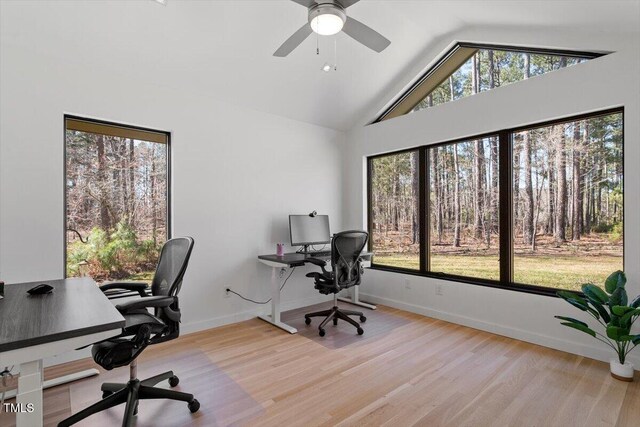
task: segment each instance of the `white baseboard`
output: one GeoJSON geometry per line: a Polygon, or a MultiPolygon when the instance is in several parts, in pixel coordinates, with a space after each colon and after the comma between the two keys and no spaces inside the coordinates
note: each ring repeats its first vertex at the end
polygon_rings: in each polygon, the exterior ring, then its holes
{"type": "MultiPolygon", "coordinates": [[[[508,337],[554,349],[606,362],[612,357],[613,353],[605,348],[600,348],[570,341],[563,340],[549,335],[544,335],[521,329],[485,321],[453,313],[445,312],[413,304],[369,294],[360,293],[361,300],[376,304],[380,304],[437,319],[508,337]]],[[[630,354],[627,359],[637,367],[640,367],[640,357],[630,354]]]]}
{"type": "MultiPolygon", "coordinates": [[[[239,322],[245,321],[256,317],[261,314],[266,314],[270,313],[271,304],[267,304],[261,307],[228,315],[216,317],[202,321],[186,323],[181,326],[181,333],[188,334],[239,322]]],[[[308,298],[281,302],[281,311],[286,311],[324,302],[329,301],[331,298],[321,295],[308,298]]]]}

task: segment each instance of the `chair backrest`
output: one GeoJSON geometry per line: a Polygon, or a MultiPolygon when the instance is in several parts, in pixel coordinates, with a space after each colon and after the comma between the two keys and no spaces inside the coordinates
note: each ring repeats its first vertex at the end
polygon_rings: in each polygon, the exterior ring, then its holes
{"type": "Polygon", "coordinates": [[[157,296],[175,296],[179,292],[192,250],[195,241],[190,237],[180,237],[168,240],[164,245],[161,252],[151,286],[152,295],[157,296]]]}
{"type": "Polygon", "coordinates": [[[342,289],[361,284],[361,267],[360,256],[368,241],[369,236],[366,231],[356,230],[351,230],[337,233],[333,237],[331,247],[333,268],[335,285],[342,289]]]}
{"type": "MultiPolygon", "coordinates": [[[[151,287],[152,295],[157,296],[172,296],[176,297],[180,290],[194,244],[194,240],[190,237],[172,238],[166,242],[163,247],[160,255],[151,287]]],[[[166,308],[155,308],[155,316],[162,320],[167,326],[166,330],[161,334],[152,339],[153,343],[161,342],[172,339],[179,336],[179,326],[181,314],[177,298],[172,305],[166,308]]]]}

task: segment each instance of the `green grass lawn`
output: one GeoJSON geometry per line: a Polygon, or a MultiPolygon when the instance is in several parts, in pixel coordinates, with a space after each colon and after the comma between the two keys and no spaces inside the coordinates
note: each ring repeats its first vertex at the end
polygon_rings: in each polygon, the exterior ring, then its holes
{"type": "MultiPolygon", "coordinates": [[[[538,256],[520,256],[514,258],[514,282],[562,289],[579,290],[583,283],[591,282],[602,286],[604,282],[611,272],[623,269],[621,257],[603,255],[587,257],[578,257],[567,255],[557,255],[551,256],[542,255],[538,256]]],[[[493,279],[497,280],[499,276],[498,256],[446,255],[433,255],[431,261],[431,271],[478,278],[493,279]]],[[[415,254],[395,254],[391,255],[375,255],[374,260],[375,264],[414,269],[419,269],[419,257],[415,254]]]]}

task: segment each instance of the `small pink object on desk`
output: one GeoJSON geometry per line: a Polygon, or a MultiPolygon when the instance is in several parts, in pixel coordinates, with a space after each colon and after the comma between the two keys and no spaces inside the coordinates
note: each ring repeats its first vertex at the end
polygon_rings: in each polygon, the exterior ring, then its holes
{"type": "Polygon", "coordinates": [[[279,256],[283,256],[284,254],[284,244],[282,243],[277,243],[276,255],[279,256]]]}

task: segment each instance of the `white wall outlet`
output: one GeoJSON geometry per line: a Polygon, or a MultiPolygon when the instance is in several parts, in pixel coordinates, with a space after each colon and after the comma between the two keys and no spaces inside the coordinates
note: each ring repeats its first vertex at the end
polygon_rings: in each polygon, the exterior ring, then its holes
{"type": "Polygon", "coordinates": [[[409,279],[405,277],[404,282],[405,289],[410,290],[411,288],[411,283],[409,279]]]}
{"type": "Polygon", "coordinates": [[[435,292],[437,296],[443,296],[443,286],[440,284],[436,284],[435,288],[435,292]]]}
{"type": "Polygon", "coordinates": [[[230,288],[226,287],[228,288],[225,288],[224,297],[226,298],[230,298],[231,295],[230,288]]]}

